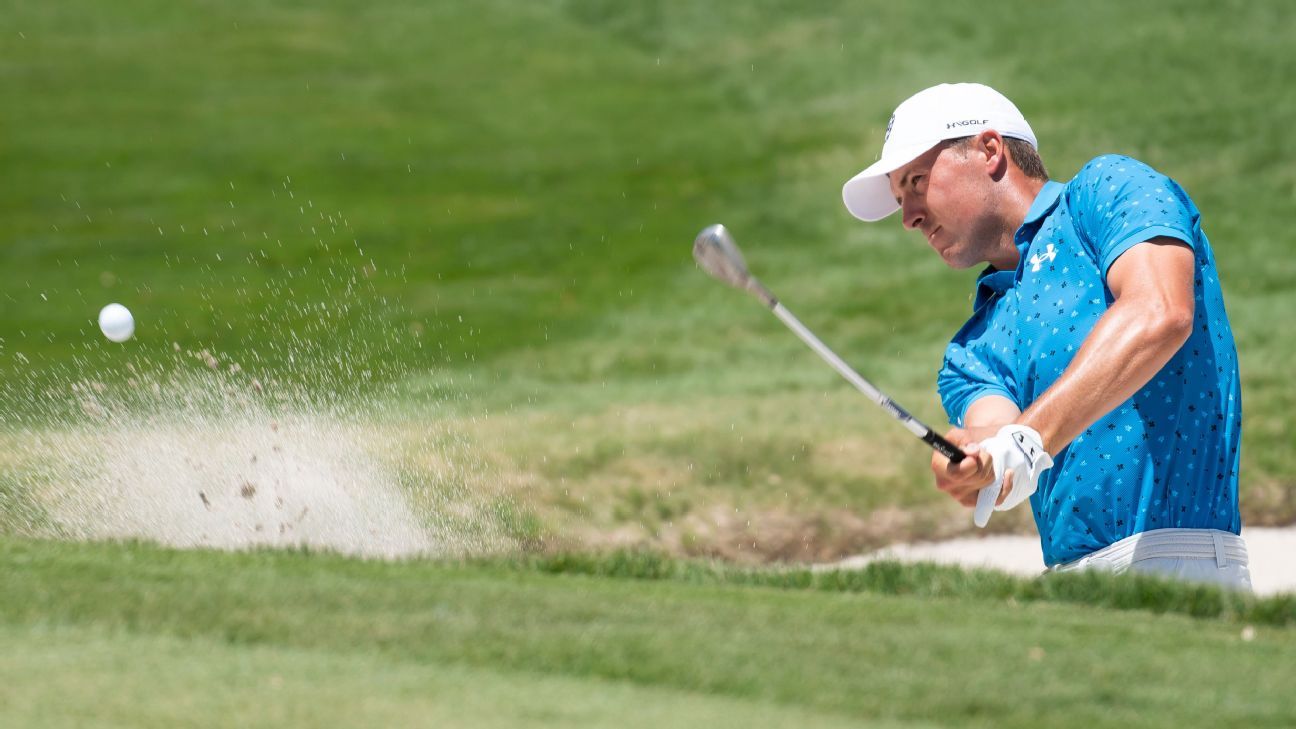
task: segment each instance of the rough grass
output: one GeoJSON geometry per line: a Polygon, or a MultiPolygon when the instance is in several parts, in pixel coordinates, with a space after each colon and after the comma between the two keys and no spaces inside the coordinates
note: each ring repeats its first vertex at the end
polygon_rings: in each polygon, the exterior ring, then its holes
{"type": "Polygon", "coordinates": [[[990,570],[968,570],[932,564],[905,564],[878,561],[860,569],[818,568],[751,569],[727,563],[680,560],[655,552],[620,550],[602,554],[574,553],[525,558],[511,562],[522,568],[555,574],[575,574],[638,580],[664,580],[696,584],[740,585],[829,592],[861,593],[970,600],[1073,603],[1115,610],[1136,610],[1280,626],[1296,625],[1296,596],[1287,594],[1263,598],[1202,585],[1193,585],[1142,575],[1115,576],[1098,572],[1048,574],[1037,579],[1025,579],[990,570]]]}

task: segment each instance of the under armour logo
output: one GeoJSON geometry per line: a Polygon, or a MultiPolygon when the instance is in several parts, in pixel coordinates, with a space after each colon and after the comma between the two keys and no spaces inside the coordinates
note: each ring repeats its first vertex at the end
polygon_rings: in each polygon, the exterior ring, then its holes
{"type": "Polygon", "coordinates": [[[1029,260],[1032,265],[1032,271],[1036,272],[1040,271],[1043,263],[1048,262],[1052,262],[1056,257],[1057,253],[1052,242],[1046,245],[1046,250],[1041,254],[1032,255],[1029,260]]]}
{"type": "Polygon", "coordinates": [[[1036,449],[1034,444],[1028,442],[1025,436],[1022,432],[1014,432],[1012,435],[1019,448],[1026,456],[1029,461],[1034,462],[1036,455],[1036,449]]]}

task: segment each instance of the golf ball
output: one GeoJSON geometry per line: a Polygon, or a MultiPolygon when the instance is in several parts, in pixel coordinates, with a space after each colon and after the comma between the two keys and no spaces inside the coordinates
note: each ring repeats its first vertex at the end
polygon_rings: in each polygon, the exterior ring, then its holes
{"type": "Polygon", "coordinates": [[[101,330],[108,339],[114,342],[124,342],[133,336],[135,324],[132,314],[126,307],[117,303],[111,303],[101,310],[98,317],[98,323],[101,330]]]}

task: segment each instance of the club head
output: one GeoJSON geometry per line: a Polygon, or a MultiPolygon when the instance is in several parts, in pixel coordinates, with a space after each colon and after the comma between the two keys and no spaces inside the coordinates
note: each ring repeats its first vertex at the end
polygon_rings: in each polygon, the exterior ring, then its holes
{"type": "Polygon", "coordinates": [[[748,270],[740,250],[725,226],[718,224],[707,227],[701,231],[695,240],[693,248],[693,256],[697,264],[712,277],[733,287],[749,291],[767,305],[772,308],[777,302],[773,295],[752,276],[748,270]]]}

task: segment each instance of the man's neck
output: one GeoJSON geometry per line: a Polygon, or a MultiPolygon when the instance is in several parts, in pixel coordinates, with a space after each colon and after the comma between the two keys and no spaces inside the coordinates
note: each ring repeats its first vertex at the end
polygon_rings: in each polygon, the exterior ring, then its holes
{"type": "Polygon", "coordinates": [[[998,270],[1016,270],[1020,259],[1020,253],[1015,242],[1015,235],[1046,182],[1016,173],[1011,175],[1000,199],[1003,225],[998,253],[988,263],[998,270]]]}

